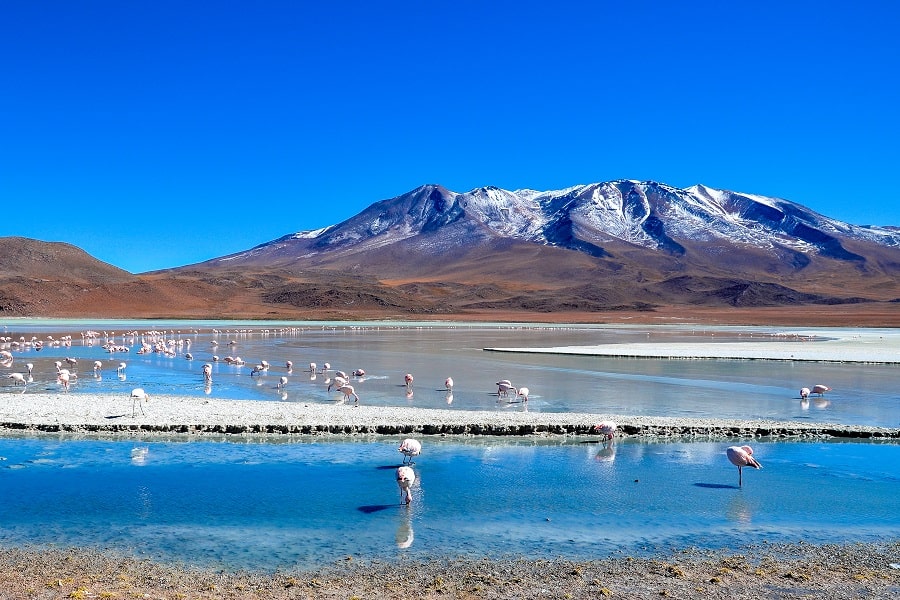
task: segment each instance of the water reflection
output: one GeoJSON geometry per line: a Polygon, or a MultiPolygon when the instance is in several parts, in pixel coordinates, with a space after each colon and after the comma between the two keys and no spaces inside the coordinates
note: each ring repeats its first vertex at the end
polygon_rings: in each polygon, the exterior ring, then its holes
{"type": "Polygon", "coordinates": [[[398,548],[403,549],[409,548],[412,544],[414,540],[414,533],[412,525],[412,509],[408,506],[402,510],[395,536],[395,541],[398,548]]]}

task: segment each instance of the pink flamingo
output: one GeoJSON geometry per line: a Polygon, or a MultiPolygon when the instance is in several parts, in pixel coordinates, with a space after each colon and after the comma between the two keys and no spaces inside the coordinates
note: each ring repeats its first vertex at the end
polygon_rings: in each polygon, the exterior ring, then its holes
{"type": "Polygon", "coordinates": [[[349,401],[351,395],[355,398],[355,403],[359,403],[359,396],[355,392],[353,385],[344,385],[340,387],[337,390],[343,393],[345,401],[349,401]]]}
{"type": "Polygon", "coordinates": [[[452,377],[447,377],[445,380],[445,387],[447,391],[452,391],[454,383],[452,377]]]}
{"type": "Polygon", "coordinates": [[[522,402],[528,402],[528,398],[530,391],[528,387],[521,387],[516,390],[516,400],[520,397],[522,398],[522,402]]]}
{"type": "Polygon", "coordinates": [[[617,430],[617,424],[613,421],[602,421],[594,426],[593,428],[595,432],[599,432],[604,438],[608,440],[612,440],[617,430]]]}
{"type": "Polygon", "coordinates": [[[504,379],[495,383],[498,387],[498,397],[504,396],[508,396],[510,389],[515,389],[512,385],[510,380],[504,379]]]}
{"type": "Polygon", "coordinates": [[[825,392],[831,391],[831,388],[825,385],[817,384],[812,387],[811,393],[820,395],[820,397],[824,395],[825,392]]]}
{"type": "Polygon", "coordinates": [[[412,387],[414,379],[413,375],[411,373],[407,373],[404,377],[405,384],[408,389],[412,387]]]}
{"type": "Polygon", "coordinates": [[[400,466],[396,472],[396,477],[398,485],[400,489],[400,502],[409,505],[411,502],[411,486],[415,481],[416,477],[413,469],[408,466],[400,466]]]}
{"type": "Polygon", "coordinates": [[[738,467],[739,475],[739,486],[742,486],[742,467],[752,467],[758,469],[762,468],[761,464],[752,457],[753,451],[751,446],[733,446],[726,449],[726,454],[730,462],[738,467]]]}
{"type": "Polygon", "coordinates": [[[398,449],[404,456],[403,464],[413,464],[412,458],[421,454],[421,443],[417,440],[409,438],[402,441],[398,449]]]}
{"type": "Polygon", "coordinates": [[[802,400],[807,400],[811,392],[810,388],[806,387],[804,387],[800,389],[800,396],[802,400]]]}

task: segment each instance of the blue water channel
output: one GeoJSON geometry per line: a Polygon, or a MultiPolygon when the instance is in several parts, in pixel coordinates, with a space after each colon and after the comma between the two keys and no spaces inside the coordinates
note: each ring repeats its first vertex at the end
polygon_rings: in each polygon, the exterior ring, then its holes
{"type": "MultiPolygon", "coordinates": [[[[622,553],[650,555],[686,546],[737,547],[747,543],[802,541],[816,543],[896,539],[900,533],[900,444],[857,441],[833,442],[751,440],[654,442],[625,438],[606,445],[589,436],[547,439],[423,437],[424,451],[413,466],[418,478],[410,507],[400,504],[394,472],[400,462],[399,437],[286,438],[279,441],[224,438],[85,438],[7,435],[0,437],[0,545],[85,546],[204,566],[241,569],[314,568],[345,560],[477,556],[598,558],[622,553]],[[763,470],[744,470],[742,487],[723,451],[736,442],[752,444],[763,470]]],[[[619,359],[483,352],[484,346],[540,347],[647,340],[647,328],[344,324],[265,325],[214,322],[166,323],[82,322],[1,322],[6,337],[74,335],[72,346],[17,350],[0,375],[33,363],[33,381],[23,390],[0,378],[0,395],[59,392],[54,362],[75,357],[73,394],[149,392],[275,402],[338,403],[341,399],[325,389],[333,372],[308,372],[309,361],[347,371],[364,367],[366,376],[353,380],[363,404],[497,411],[529,411],[767,419],[900,426],[899,376],[897,366],[765,361],[619,359]],[[82,342],[79,331],[105,329],[117,343],[132,342],[122,331],[168,328],[168,337],[183,340],[175,355],[137,354],[138,336],[127,353],[105,351],[101,341],[82,342]],[[531,388],[529,405],[507,403],[495,394],[500,377],[531,388]],[[212,388],[204,387],[200,368],[214,356],[241,355],[247,364],[241,368],[215,361],[212,388]],[[824,382],[834,389],[824,398],[801,403],[798,388],[824,382]],[[273,365],[267,372],[251,377],[250,368],[262,359],[273,365]],[[405,372],[416,374],[411,395],[402,383],[405,372]],[[447,375],[456,381],[452,395],[442,389],[447,375]],[[281,375],[290,378],[284,390],[276,385],[281,375]],[[99,373],[91,371],[94,359],[104,363],[99,373]]],[[[756,341],[778,331],[759,328],[715,328],[719,341],[756,341]]],[[[653,329],[653,336],[706,341],[708,330],[684,327],[653,329]]]]}
{"type": "Polygon", "coordinates": [[[764,469],[745,471],[740,489],[736,470],[724,457],[724,442],[651,443],[620,440],[610,445],[571,440],[543,442],[517,440],[424,438],[424,450],[414,466],[417,477],[410,506],[400,504],[394,473],[401,459],[394,439],[332,441],[302,440],[280,443],[218,441],[121,441],[0,438],[0,544],[47,544],[98,547],[159,560],[233,569],[315,568],[345,560],[479,556],[598,558],[623,553],[642,555],[689,546],[737,548],[750,542],[841,542],[897,539],[900,526],[900,445],[875,443],[755,442],[755,453],[764,469]]]}

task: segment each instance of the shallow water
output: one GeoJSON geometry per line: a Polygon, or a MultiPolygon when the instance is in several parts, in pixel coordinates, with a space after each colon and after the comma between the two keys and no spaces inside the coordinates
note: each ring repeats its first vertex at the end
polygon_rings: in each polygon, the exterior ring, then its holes
{"type": "MultiPolygon", "coordinates": [[[[621,327],[605,326],[550,327],[466,325],[328,324],[278,324],[203,322],[157,323],[111,322],[107,323],[5,322],[6,335],[32,337],[68,331],[75,337],[71,347],[16,352],[14,363],[0,372],[24,371],[24,362],[34,363],[34,381],[24,393],[59,392],[54,363],[70,356],[78,360],[72,393],[111,392],[126,395],[136,386],[152,394],[212,395],[221,398],[298,402],[340,403],[343,395],[326,387],[335,370],[365,369],[366,376],[352,381],[363,404],[501,411],[572,412],[635,415],[792,420],[893,427],[900,427],[900,369],[892,365],[776,361],[635,359],[486,352],[483,347],[540,347],[645,341],[650,330],[654,339],[705,341],[785,341],[774,328],[621,327]],[[141,337],[121,335],[122,331],[168,330],[168,338],[182,341],[174,357],[136,353],[141,337]],[[498,379],[509,379],[517,386],[527,386],[531,392],[528,404],[510,403],[496,396],[498,379]],[[83,344],[79,333],[90,329],[117,333],[109,338],[132,349],[126,353],[109,353],[101,347],[103,340],[83,344]],[[822,382],[834,389],[824,397],[801,402],[798,389],[822,382]],[[213,355],[242,357],[247,365],[240,367],[213,361],[213,355]],[[206,361],[213,364],[213,385],[204,386],[201,368],[206,361]],[[258,376],[250,375],[252,366],[265,359],[272,367],[258,376]],[[328,373],[309,373],[309,362],[332,365],[328,373]],[[403,377],[408,371],[416,376],[411,395],[404,386],[403,377]],[[443,382],[450,375],[455,383],[452,395],[445,392],[443,382]],[[98,375],[91,370],[95,359],[104,364],[98,375]],[[279,390],[278,379],[287,375],[288,385],[279,390]],[[115,370],[120,361],[128,365],[121,375],[115,370]],[[284,368],[288,359],[295,364],[291,372],[284,368]]],[[[1,380],[0,393],[23,393],[7,380],[1,380]]]]}
{"type": "Polygon", "coordinates": [[[330,442],[307,439],[281,443],[72,440],[0,437],[0,543],[73,545],[112,549],[155,559],[234,569],[314,568],[345,559],[391,559],[400,554],[421,559],[462,555],[597,558],[619,553],[644,554],[691,545],[716,548],[756,542],[839,542],[893,539],[900,531],[900,445],[867,443],[754,443],[763,470],[745,470],[740,489],[736,470],[724,456],[725,443],[650,443],[621,440],[611,445],[580,442],[542,442],[483,439],[452,440],[427,438],[414,468],[418,478],[410,507],[401,505],[393,474],[401,459],[394,439],[330,442]]]}
{"type": "MultiPolygon", "coordinates": [[[[645,554],[693,545],[718,548],[756,542],[843,542],[897,538],[900,529],[900,443],[753,441],[762,470],[745,470],[743,487],[738,489],[736,470],[723,455],[727,443],[620,440],[610,445],[571,439],[425,438],[425,450],[415,466],[418,478],[411,507],[401,506],[393,472],[399,463],[398,438],[298,439],[271,443],[204,438],[197,440],[125,440],[0,436],[0,543],[73,545],[107,548],[161,560],[243,569],[314,568],[347,559],[426,558],[465,555],[594,558],[624,553],[645,554]]],[[[109,322],[97,323],[3,322],[4,335],[74,335],[73,346],[16,352],[13,363],[0,372],[22,372],[26,361],[34,364],[34,381],[23,391],[0,379],[0,395],[60,391],[54,361],[77,358],[72,394],[103,392],[128,394],[136,386],[155,394],[178,394],[277,402],[338,403],[341,395],[325,391],[333,370],[366,369],[366,376],[353,381],[363,404],[470,409],[799,420],[900,427],[899,370],[896,366],[759,361],[623,359],[483,352],[487,346],[540,347],[638,341],[647,337],[647,328],[307,324],[287,330],[278,325],[201,322],[166,324],[109,322]],[[175,357],[135,353],[140,337],[114,335],[115,343],[130,343],[131,352],[110,354],[96,343],[81,343],[80,330],[141,330],[165,329],[182,342],[175,357]],[[532,390],[527,406],[498,398],[494,382],[505,377],[532,390]],[[212,389],[205,389],[200,369],[214,354],[243,356],[246,367],[214,363],[212,389]],[[798,388],[824,382],[835,391],[802,405],[798,388]],[[260,376],[250,376],[251,366],[264,359],[273,366],[260,376]],[[308,362],[331,363],[332,372],[309,373],[308,362]],[[402,383],[405,372],[416,374],[411,396],[402,383]],[[442,389],[447,375],[456,380],[452,396],[442,389]],[[95,376],[90,365],[100,359],[103,369],[95,376]],[[281,375],[289,378],[284,391],[276,386],[281,375]],[[122,360],[128,364],[121,376],[115,369],[122,360]]],[[[715,328],[718,341],[759,341],[778,331],[763,328],[715,328]]],[[[674,327],[653,330],[653,336],[711,341],[712,330],[674,327]]]]}

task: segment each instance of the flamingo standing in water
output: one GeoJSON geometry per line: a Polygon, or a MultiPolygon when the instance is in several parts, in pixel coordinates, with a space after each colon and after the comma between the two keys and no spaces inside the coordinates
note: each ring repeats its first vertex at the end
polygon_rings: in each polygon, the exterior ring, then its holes
{"type": "Polygon", "coordinates": [[[400,502],[409,505],[411,502],[411,487],[416,478],[415,474],[412,468],[408,466],[400,466],[396,472],[396,477],[400,492],[400,502]]]}
{"type": "Polygon", "coordinates": [[[452,392],[453,387],[454,383],[452,377],[447,377],[445,380],[445,387],[446,391],[452,392]]]}
{"type": "Polygon", "coordinates": [[[528,398],[530,391],[528,387],[521,387],[516,390],[516,401],[520,397],[522,398],[522,402],[528,402],[528,398]]]}
{"type": "Polygon", "coordinates": [[[353,385],[344,385],[337,389],[344,394],[344,401],[349,401],[351,395],[355,398],[355,403],[358,404],[359,400],[359,396],[355,392],[353,385]]]}
{"type": "Polygon", "coordinates": [[[742,467],[752,467],[760,470],[763,467],[752,457],[753,451],[751,446],[744,446],[733,446],[726,449],[726,454],[730,462],[738,467],[739,475],[739,486],[742,487],[742,467]]]}
{"type": "Polygon", "coordinates": [[[807,400],[811,392],[810,388],[806,387],[802,387],[799,392],[800,394],[801,400],[807,400]]]}
{"type": "Polygon", "coordinates": [[[349,383],[346,377],[336,376],[329,381],[327,388],[328,393],[334,387],[339,390],[341,387],[345,386],[349,383]]]}
{"type": "Polygon", "coordinates": [[[23,374],[19,373],[9,373],[6,378],[13,379],[14,386],[20,383],[24,386],[28,387],[27,386],[26,378],[23,374]]]}
{"type": "Polygon", "coordinates": [[[495,383],[498,387],[498,397],[508,396],[511,389],[515,389],[512,385],[510,380],[504,379],[495,383]]]}
{"type": "Polygon", "coordinates": [[[819,384],[815,384],[812,389],[810,393],[817,394],[822,397],[826,391],[831,391],[831,388],[825,385],[819,384]]]}
{"type": "Polygon", "coordinates": [[[617,424],[613,421],[602,421],[593,427],[594,431],[599,432],[604,438],[608,440],[612,440],[617,430],[617,424]]]}
{"type": "Polygon", "coordinates": [[[288,378],[285,376],[281,376],[277,387],[280,389],[284,388],[288,382],[288,378]]]}
{"type": "Polygon", "coordinates": [[[408,390],[412,387],[414,379],[413,375],[411,373],[407,373],[404,377],[405,384],[408,390]]]}
{"type": "Polygon", "coordinates": [[[210,384],[212,381],[212,365],[209,363],[204,364],[202,369],[205,383],[210,384]]]}
{"type": "Polygon", "coordinates": [[[412,459],[416,456],[420,455],[421,451],[421,443],[417,440],[410,438],[402,441],[398,449],[404,456],[403,464],[413,464],[412,459]]]}
{"type": "Polygon", "coordinates": [[[70,375],[68,370],[62,369],[58,374],[58,380],[63,386],[65,391],[67,392],[69,391],[70,375]]]}

